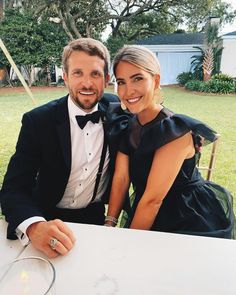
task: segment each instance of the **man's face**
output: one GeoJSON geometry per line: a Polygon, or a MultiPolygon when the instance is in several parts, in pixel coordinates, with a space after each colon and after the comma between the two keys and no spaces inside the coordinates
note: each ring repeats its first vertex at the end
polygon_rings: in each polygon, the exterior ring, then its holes
{"type": "Polygon", "coordinates": [[[86,53],[82,51],[73,51],[68,60],[68,73],[63,72],[63,77],[66,84],[68,88],[70,96],[74,103],[86,112],[90,112],[103,95],[104,90],[109,80],[109,74],[105,78],[104,69],[105,62],[100,57],[96,56],[91,56],[86,53]]]}

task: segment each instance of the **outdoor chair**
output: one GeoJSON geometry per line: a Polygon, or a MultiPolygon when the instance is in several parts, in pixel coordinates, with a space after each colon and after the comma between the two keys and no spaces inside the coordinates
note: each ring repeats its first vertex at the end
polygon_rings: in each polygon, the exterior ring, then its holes
{"type": "Polygon", "coordinates": [[[204,159],[204,153],[203,153],[197,166],[199,170],[207,171],[206,172],[206,180],[211,180],[214,169],[216,159],[217,149],[218,151],[219,140],[221,135],[217,133],[216,135],[217,139],[214,141],[212,145],[210,157],[208,161],[206,162],[209,164],[205,165],[207,166],[201,165],[202,159],[203,161],[202,156],[204,159]]]}

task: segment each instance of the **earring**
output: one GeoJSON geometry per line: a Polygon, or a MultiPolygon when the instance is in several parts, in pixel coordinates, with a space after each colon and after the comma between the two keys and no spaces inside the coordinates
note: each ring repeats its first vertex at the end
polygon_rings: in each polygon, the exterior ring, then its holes
{"type": "Polygon", "coordinates": [[[154,101],[158,104],[162,104],[164,99],[164,96],[160,86],[159,87],[159,88],[154,90],[154,101]]]}
{"type": "Polygon", "coordinates": [[[121,108],[122,110],[126,110],[127,109],[124,103],[122,101],[121,104],[121,108]]]}

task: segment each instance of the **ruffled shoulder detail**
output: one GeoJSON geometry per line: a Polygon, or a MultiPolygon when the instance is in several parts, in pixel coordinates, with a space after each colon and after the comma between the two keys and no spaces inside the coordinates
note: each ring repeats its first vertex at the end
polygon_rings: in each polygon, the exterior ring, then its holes
{"type": "Polygon", "coordinates": [[[106,119],[105,123],[107,124],[107,133],[109,140],[109,142],[119,141],[120,138],[124,131],[127,130],[129,119],[133,117],[133,115],[127,111],[122,110],[120,106],[120,103],[116,102],[111,102],[113,103],[110,103],[106,113],[106,119]]]}
{"type": "Polygon", "coordinates": [[[136,152],[142,154],[150,152],[157,149],[166,144],[182,136],[188,132],[192,131],[194,141],[204,145],[208,143],[216,140],[216,132],[208,126],[200,121],[185,115],[177,114],[170,114],[170,112],[166,112],[168,114],[163,119],[163,113],[165,114],[165,109],[163,109],[161,119],[159,115],[150,123],[142,127],[141,137],[136,152]]]}

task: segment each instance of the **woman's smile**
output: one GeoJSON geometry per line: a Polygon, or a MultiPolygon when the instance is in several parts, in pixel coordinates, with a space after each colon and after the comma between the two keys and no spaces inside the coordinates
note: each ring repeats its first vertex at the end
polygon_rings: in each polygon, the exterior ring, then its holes
{"type": "Polygon", "coordinates": [[[138,102],[142,99],[142,96],[138,96],[140,97],[136,97],[128,99],[125,101],[132,105],[137,103],[138,102]]]}

